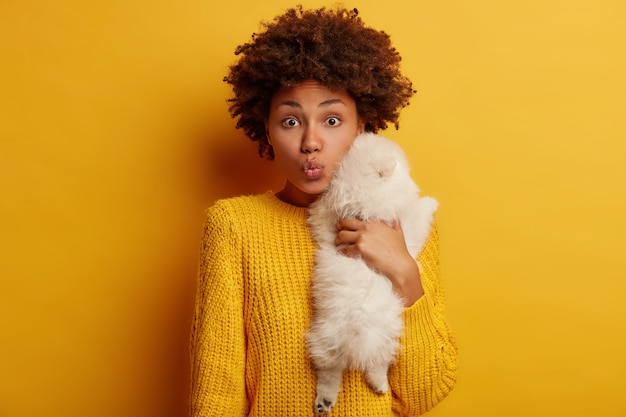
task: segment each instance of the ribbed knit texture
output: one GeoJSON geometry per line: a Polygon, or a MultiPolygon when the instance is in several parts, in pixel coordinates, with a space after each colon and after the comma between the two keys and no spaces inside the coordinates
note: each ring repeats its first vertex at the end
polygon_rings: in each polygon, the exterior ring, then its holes
{"type": "MultiPolygon", "coordinates": [[[[201,255],[194,321],[192,331],[192,373],[191,416],[256,416],[261,417],[314,416],[315,378],[307,353],[304,336],[307,331],[312,312],[310,284],[315,246],[305,222],[309,211],[282,202],[269,192],[261,195],[238,197],[218,201],[207,211],[201,255]]],[[[422,414],[440,402],[450,391],[456,382],[457,350],[445,318],[445,301],[439,275],[437,228],[433,227],[428,243],[419,258],[420,268],[425,295],[405,311],[405,334],[399,354],[389,373],[391,390],[385,395],[377,395],[367,385],[360,372],[350,371],[344,375],[342,390],[329,417],[354,416],[414,416],[422,414]]]]}

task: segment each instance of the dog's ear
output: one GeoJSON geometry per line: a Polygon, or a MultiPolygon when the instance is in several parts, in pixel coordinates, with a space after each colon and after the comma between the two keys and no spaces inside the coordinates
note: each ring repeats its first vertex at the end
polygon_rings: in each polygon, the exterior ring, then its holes
{"type": "Polygon", "coordinates": [[[383,178],[388,177],[393,173],[397,165],[397,162],[393,155],[388,154],[386,155],[380,155],[378,161],[377,172],[379,176],[383,178]]]}

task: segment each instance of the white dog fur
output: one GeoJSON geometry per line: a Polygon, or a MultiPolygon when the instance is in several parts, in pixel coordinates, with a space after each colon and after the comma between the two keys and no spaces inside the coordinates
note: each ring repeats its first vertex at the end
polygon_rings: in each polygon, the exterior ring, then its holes
{"type": "Polygon", "coordinates": [[[314,314],[307,338],[308,348],[317,377],[317,397],[314,404],[316,414],[327,414],[335,404],[341,385],[344,369],[357,369],[363,372],[367,382],[376,393],[385,393],[388,389],[387,371],[394,359],[403,330],[403,301],[394,292],[388,279],[372,270],[359,258],[352,258],[340,255],[335,245],[336,225],[340,218],[353,217],[366,221],[381,220],[389,223],[399,219],[409,252],[416,259],[425,244],[438,203],[432,197],[419,197],[419,189],[409,175],[410,168],[405,155],[399,146],[390,140],[372,133],[365,133],[358,136],[338,167],[329,186],[322,196],[310,206],[308,223],[317,245],[312,280],[314,314]]]}

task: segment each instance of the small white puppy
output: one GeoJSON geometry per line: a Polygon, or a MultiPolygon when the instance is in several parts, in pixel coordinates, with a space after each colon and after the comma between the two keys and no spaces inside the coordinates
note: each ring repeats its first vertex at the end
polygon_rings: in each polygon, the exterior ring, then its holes
{"type": "Polygon", "coordinates": [[[318,245],[312,277],[312,290],[314,314],[307,337],[308,347],[317,378],[317,396],[313,408],[318,415],[328,413],[335,405],[345,369],[357,369],[363,372],[368,383],[375,392],[384,393],[388,390],[388,368],[394,359],[403,330],[403,301],[394,293],[389,279],[367,267],[363,260],[340,255],[335,245],[336,225],[340,218],[353,217],[366,221],[381,220],[389,224],[399,219],[409,252],[415,259],[426,242],[438,203],[432,197],[419,197],[419,189],[409,175],[410,168],[405,155],[399,146],[390,140],[372,133],[365,133],[358,136],[338,167],[326,191],[310,208],[308,221],[313,237],[318,245]]]}

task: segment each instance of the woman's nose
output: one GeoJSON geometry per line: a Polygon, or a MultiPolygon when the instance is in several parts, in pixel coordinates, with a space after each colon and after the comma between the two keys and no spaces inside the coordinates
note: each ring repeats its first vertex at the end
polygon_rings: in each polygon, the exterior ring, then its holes
{"type": "Polygon", "coordinates": [[[319,151],[321,146],[321,141],[318,134],[314,128],[309,127],[305,129],[303,136],[301,147],[301,151],[305,153],[313,153],[319,151]]]}

